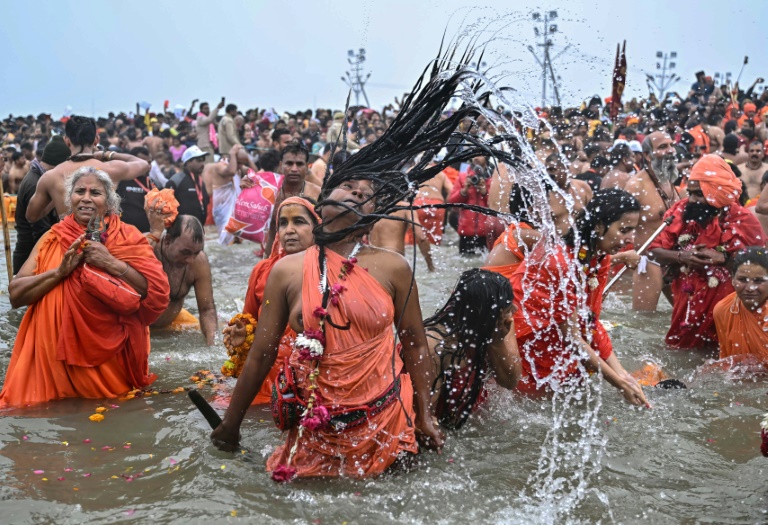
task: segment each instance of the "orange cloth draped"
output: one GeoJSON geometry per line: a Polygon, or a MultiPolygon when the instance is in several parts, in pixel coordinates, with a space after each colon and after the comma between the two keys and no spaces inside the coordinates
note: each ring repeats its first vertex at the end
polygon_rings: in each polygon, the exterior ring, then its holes
{"type": "Polygon", "coordinates": [[[707,202],[717,208],[723,208],[737,202],[742,192],[742,181],[736,177],[726,161],[718,155],[713,154],[704,156],[692,167],[689,177],[689,181],[698,181],[707,202]]]}
{"type": "Polygon", "coordinates": [[[764,363],[768,363],[768,302],[764,303],[758,311],[754,312],[750,311],[733,292],[718,303],[714,309],[714,317],[720,348],[720,359],[741,355],[753,355],[764,363]]]}
{"type": "MultiPolygon", "coordinates": [[[[403,451],[417,453],[414,429],[408,425],[408,419],[414,422],[412,385],[408,375],[402,373],[403,363],[394,345],[393,323],[394,315],[393,299],[377,280],[361,267],[355,267],[344,281],[338,280],[343,258],[326,248],[328,286],[338,282],[347,289],[340,296],[339,306],[327,305],[331,318],[336,324],[350,322],[350,328],[346,331],[327,326],[325,354],[319,368],[318,387],[324,405],[332,412],[367,405],[389,390],[398,374],[401,380],[400,401],[396,401],[362,424],[338,432],[331,430],[304,432],[290,466],[296,468],[299,477],[322,476],[363,478],[383,473],[403,451]]],[[[302,310],[305,329],[319,327],[313,311],[323,303],[318,286],[320,279],[318,247],[314,246],[305,251],[302,292],[302,310]]],[[[290,360],[303,398],[307,399],[307,378],[313,367],[310,362],[298,360],[298,353],[294,352],[290,360]]],[[[286,463],[290,449],[297,438],[298,428],[288,432],[287,442],[276,450],[267,463],[268,471],[286,463]]]]}
{"type": "MultiPolygon", "coordinates": [[[[250,277],[244,305],[243,312],[250,314],[258,321],[259,315],[262,305],[264,290],[268,276],[275,264],[283,257],[285,253],[281,252],[279,254],[263,260],[254,267],[250,277]]],[[[257,395],[252,404],[261,404],[270,403],[272,389],[285,357],[291,354],[293,341],[297,334],[288,326],[285,331],[279,346],[278,355],[272,368],[265,379],[257,395]]],[[[275,241],[275,245],[280,244],[275,241]]]]}
{"type": "MultiPolygon", "coordinates": [[[[707,346],[717,341],[713,317],[713,307],[733,290],[730,273],[725,267],[716,266],[710,269],[711,276],[700,270],[692,269],[686,274],[681,272],[673,279],[672,288],[674,299],[671,325],[666,337],[666,344],[676,348],[691,348],[707,346]],[[717,286],[709,287],[711,277],[717,277],[717,286]]],[[[712,250],[721,245],[729,255],[733,255],[738,251],[747,247],[764,245],[762,228],[754,214],[734,202],[724,215],[713,219],[704,227],[692,221],[684,224],[682,217],[689,199],[684,199],[674,204],[665,214],[665,218],[673,217],[672,221],[650,245],[648,251],[658,248],[670,250],[686,250],[700,244],[712,250]],[[691,240],[682,248],[678,242],[680,235],[691,235],[691,240]]]]}
{"type": "MultiPolygon", "coordinates": [[[[108,226],[105,245],[115,257],[129,264],[147,279],[148,295],[143,299],[137,312],[126,316],[115,313],[110,306],[85,291],[81,282],[83,270],[82,265],[38,301],[29,306],[20,326],[0,399],[0,407],[21,406],[69,397],[98,398],[116,397],[134,388],[147,387],[156,377],[148,371],[148,359],[150,348],[149,327],[165,310],[169,302],[168,280],[145,237],[134,227],[122,223],[118,217],[107,217],[108,226]]],[[[58,267],[67,249],[84,231],[70,215],[51,229],[39,242],[36,275],[58,267]]]]}
{"type": "MultiPolygon", "coordinates": [[[[568,278],[568,267],[574,256],[569,249],[557,248],[555,254],[547,254],[543,245],[534,249],[515,272],[510,280],[514,291],[515,303],[518,309],[514,317],[516,335],[522,359],[522,371],[521,390],[536,388],[535,376],[541,379],[556,373],[559,380],[564,380],[578,373],[577,363],[573,362],[559,325],[566,322],[573,312],[577,311],[578,303],[575,286],[568,278]],[[523,289],[529,289],[527,298],[523,289]]],[[[593,258],[589,266],[596,269],[597,286],[591,290],[586,286],[587,306],[590,312],[589,319],[580,319],[580,329],[586,341],[591,334],[591,346],[602,359],[607,359],[612,353],[612,344],[609,336],[599,320],[604,289],[607,283],[610,266],[610,255],[599,260],[593,258]]]]}
{"type": "Polygon", "coordinates": [[[482,268],[484,269],[498,273],[511,280],[513,274],[520,266],[525,258],[525,252],[520,247],[515,232],[518,228],[525,229],[532,229],[528,224],[520,222],[519,224],[511,223],[507,228],[502,235],[498,237],[494,243],[493,248],[503,243],[508,251],[520,259],[520,263],[498,266],[488,266],[482,268]]]}
{"type": "MultiPolygon", "coordinates": [[[[254,267],[250,276],[244,304],[243,312],[251,315],[258,321],[262,305],[263,295],[268,277],[275,264],[286,255],[277,239],[274,243],[270,257],[261,261],[254,267]]],[[[298,334],[288,325],[279,344],[278,355],[272,368],[262,384],[260,389],[252,405],[271,403],[272,387],[283,364],[285,357],[289,356],[292,351],[293,342],[298,334]]],[[[318,222],[322,222],[313,205],[308,201],[299,197],[290,197],[283,200],[275,215],[279,217],[280,211],[284,206],[297,204],[305,207],[315,218],[318,222]]]]}
{"type": "MultiPolygon", "coordinates": [[[[446,209],[424,208],[416,211],[416,215],[423,228],[426,237],[432,245],[440,245],[443,237],[446,209]]],[[[435,198],[427,198],[419,197],[414,200],[414,206],[425,206],[437,204],[444,204],[443,200],[435,198]]],[[[410,226],[406,231],[405,243],[409,245],[414,244],[413,232],[410,226]]]]}

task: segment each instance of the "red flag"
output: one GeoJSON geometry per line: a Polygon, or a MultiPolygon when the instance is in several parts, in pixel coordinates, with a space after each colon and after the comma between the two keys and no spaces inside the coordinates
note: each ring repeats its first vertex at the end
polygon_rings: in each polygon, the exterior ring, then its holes
{"type": "Polygon", "coordinates": [[[627,65],[625,52],[626,46],[626,41],[624,41],[622,49],[618,44],[613,75],[612,92],[610,114],[611,119],[615,121],[622,106],[621,99],[624,89],[626,81],[627,65]]]}

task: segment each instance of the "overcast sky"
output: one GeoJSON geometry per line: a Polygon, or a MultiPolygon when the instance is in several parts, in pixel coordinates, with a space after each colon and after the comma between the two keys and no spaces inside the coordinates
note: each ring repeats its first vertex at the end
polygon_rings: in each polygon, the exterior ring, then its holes
{"type": "Polygon", "coordinates": [[[379,108],[410,88],[438,49],[444,30],[452,38],[464,28],[490,25],[495,33],[488,64],[504,62],[498,69],[509,72],[505,82],[516,88],[524,101],[537,106],[541,101],[541,69],[526,47],[534,42],[532,11],[559,11],[552,55],[571,45],[553,64],[561,80],[560,93],[564,104],[575,104],[595,93],[608,97],[616,44],[626,38],[629,72],[626,92],[629,96],[647,94],[644,71],[656,73],[656,51],[677,51],[677,72],[683,79],[674,89],[686,93],[697,70],[738,74],[745,54],[750,56],[741,85],[768,74],[767,0],[671,2],[659,0],[620,2],[609,0],[554,0],[537,4],[517,1],[427,0],[312,0],[291,2],[246,0],[140,0],[118,1],[90,0],[5,0],[2,7],[3,28],[0,34],[2,85],[0,115],[50,112],[58,118],[69,105],[75,113],[90,115],[133,110],[137,101],[147,100],[155,111],[166,101],[187,106],[194,97],[215,103],[222,96],[244,108],[269,106],[282,111],[343,105],[348,90],[340,79],[347,69],[347,50],[367,48],[366,70],[372,72],[367,90],[372,106],[379,108]]]}

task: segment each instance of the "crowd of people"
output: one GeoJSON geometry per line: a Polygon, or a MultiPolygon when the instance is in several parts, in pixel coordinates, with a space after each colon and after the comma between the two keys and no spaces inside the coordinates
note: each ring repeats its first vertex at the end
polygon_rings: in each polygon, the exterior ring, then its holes
{"type": "Polygon", "coordinates": [[[221,449],[237,450],[243,418],[252,402],[271,402],[277,426],[289,433],[267,463],[275,481],[311,476],[371,476],[398,466],[407,468],[420,448],[441,449],[445,430],[459,428],[488,395],[485,386],[490,377],[502,388],[530,391],[565,385],[581,389],[590,373],[597,371],[633,405],[649,406],[640,381],[622,366],[600,317],[607,281],[620,265],[632,271],[632,309],[656,311],[662,293],[673,306],[666,344],[674,348],[719,348],[721,358],[762,361],[768,359],[768,258],[765,247],[768,224],[768,168],[763,159],[768,140],[768,90],[717,85],[702,71],[687,94],[628,101],[614,119],[609,117],[613,101],[592,97],[578,107],[537,107],[538,128],[523,126],[519,110],[468,104],[451,108],[451,88],[472,76],[465,68],[431,75],[413,95],[380,111],[358,107],[288,113],[193,101],[188,111],[152,111],[146,106],[96,119],[79,116],[8,117],[1,127],[3,187],[15,197],[16,242],[9,293],[13,308],[27,306],[0,396],[0,409],[70,397],[111,398],[155,380],[148,368],[149,328],[186,322],[185,299],[194,288],[202,337],[211,346],[219,329],[210,266],[204,250],[205,228],[215,229],[219,244],[254,243],[254,263],[242,312],[223,329],[228,356],[221,373],[237,380],[227,413],[210,438],[221,449]],[[407,243],[416,246],[433,272],[432,250],[443,243],[447,227],[457,230],[457,250],[472,267],[472,257],[485,256],[483,268],[465,269],[445,306],[424,320],[412,269],[403,257],[407,243]],[[535,190],[518,179],[522,169],[539,170],[546,202],[535,201],[535,190]],[[520,153],[530,143],[531,159],[520,153]]]}

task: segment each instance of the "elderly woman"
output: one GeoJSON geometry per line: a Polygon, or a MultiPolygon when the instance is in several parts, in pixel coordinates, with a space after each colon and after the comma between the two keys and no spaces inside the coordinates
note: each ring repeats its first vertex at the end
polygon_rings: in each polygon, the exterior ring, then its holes
{"type": "Polygon", "coordinates": [[[12,307],[29,306],[20,326],[0,398],[0,407],[15,407],[70,397],[98,398],[115,397],[132,389],[148,386],[155,378],[148,370],[149,340],[148,326],[168,307],[169,286],[161,265],[144,237],[135,227],[122,223],[119,216],[119,200],[109,175],[92,167],[83,167],[72,174],[66,184],[66,199],[70,213],[41,238],[8,288],[12,307]]]}

